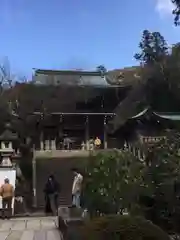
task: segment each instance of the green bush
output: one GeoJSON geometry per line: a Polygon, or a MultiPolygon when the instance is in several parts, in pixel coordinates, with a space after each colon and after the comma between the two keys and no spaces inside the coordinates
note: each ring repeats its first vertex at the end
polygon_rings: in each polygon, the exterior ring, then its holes
{"type": "Polygon", "coordinates": [[[180,203],[179,199],[180,199],[180,159],[180,140],[180,133],[172,131],[167,131],[166,138],[159,142],[153,145],[145,145],[144,149],[146,152],[146,164],[143,175],[144,183],[143,191],[143,195],[140,202],[141,208],[144,213],[145,217],[151,220],[151,221],[167,231],[172,232],[180,232],[179,221],[180,203]]]}
{"type": "Polygon", "coordinates": [[[125,209],[131,210],[137,202],[142,181],[143,181],[141,172],[143,168],[142,163],[129,152],[125,150],[119,151],[114,150],[101,153],[88,159],[85,171],[85,176],[83,184],[83,195],[85,206],[88,210],[91,216],[99,212],[106,214],[112,214],[123,211],[125,209]]]}
{"type": "Polygon", "coordinates": [[[158,239],[164,240],[168,240],[170,239],[168,235],[161,229],[157,226],[141,217],[136,217],[117,215],[110,215],[112,216],[108,216],[96,218],[89,221],[85,223],[85,224],[81,230],[82,234],[82,239],[87,240],[160,240],[158,239]]]}

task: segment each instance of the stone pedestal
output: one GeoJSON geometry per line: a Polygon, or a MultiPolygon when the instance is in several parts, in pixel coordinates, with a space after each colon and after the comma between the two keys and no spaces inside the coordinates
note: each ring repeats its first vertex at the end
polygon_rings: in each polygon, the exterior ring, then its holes
{"type": "Polygon", "coordinates": [[[67,207],[59,207],[58,210],[58,217],[60,217],[65,220],[68,220],[70,217],[70,209],[67,207]]]}

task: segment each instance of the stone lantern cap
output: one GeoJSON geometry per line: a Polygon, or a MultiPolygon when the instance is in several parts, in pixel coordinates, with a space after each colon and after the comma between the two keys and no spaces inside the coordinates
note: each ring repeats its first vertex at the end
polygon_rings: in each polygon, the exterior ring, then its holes
{"type": "Polygon", "coordinates": [[[17,140],[18,138],[17,134],[12,132],[12,130],[10,128],[10,124],[6,124],[6,128],[4,132],[0,135],[0,140],[3,141],[8,141],[17,140]]]}

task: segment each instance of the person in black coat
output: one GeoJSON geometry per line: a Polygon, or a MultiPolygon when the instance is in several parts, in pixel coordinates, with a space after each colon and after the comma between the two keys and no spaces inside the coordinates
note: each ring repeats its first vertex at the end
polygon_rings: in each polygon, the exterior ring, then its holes
{"type": "Polygon", "coordinates": [[[60,186],[53,175],[50,175],[45,185],[44,191],[45,195],[45,212],[48,213],[53,213],[53,215],[55,215],[57,214],[58,204],[58,198],[60,190],[60,186]]]}

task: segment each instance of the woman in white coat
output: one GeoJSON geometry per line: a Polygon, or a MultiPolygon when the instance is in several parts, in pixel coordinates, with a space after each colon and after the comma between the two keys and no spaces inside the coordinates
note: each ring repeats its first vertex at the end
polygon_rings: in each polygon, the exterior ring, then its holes
{"type": "Polygon", "coordinates": [[[72,205],[78,208],[82,207],[80,205],[81,192],[82,188],[83,176],[79,173],[77,169],[72,169],[73,173],[74,173],[74,177],[72,189],[72,205]]]}

